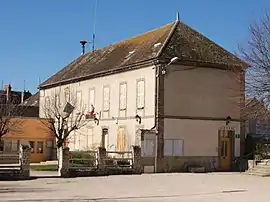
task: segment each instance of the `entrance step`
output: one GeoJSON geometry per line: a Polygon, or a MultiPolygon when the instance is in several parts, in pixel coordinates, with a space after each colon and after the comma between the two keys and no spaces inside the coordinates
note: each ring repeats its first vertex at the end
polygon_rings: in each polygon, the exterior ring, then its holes
{"type": "Polygon", "coordinates": [[[264,159],[266,160],[263,160],[254,167],[247,170],[246,173],[246,174],[260,176],[265,177],[269,177],[270,175],[270,160],[268,159],[264,159]]]}

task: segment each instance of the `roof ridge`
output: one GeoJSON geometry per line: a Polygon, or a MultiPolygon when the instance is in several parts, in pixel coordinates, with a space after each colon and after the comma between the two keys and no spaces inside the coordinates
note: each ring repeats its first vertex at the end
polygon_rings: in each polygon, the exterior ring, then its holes
{"type": "Polygon", "coordinates": [[[171,29],[170,33],[168,34],[167,38],[162,46],[159,51],[156,57],[159,58],[162,54],[164,50],[165,50],[167,45],[170,41],[173,35],[174,34],[177,27],[179,23],[179,20],[173,22],[174,24],[171,29]]]}
{"type": "MultiPolygon", "coordinates": [[[[99,50],[103,50],[102,49],[107,47],[116,45],[132,40],[137,37],[139,37],[143,35],[150,34],[148,33],[155,32],[157,30],[164,28],[167,26],[168,26],[178,21],[174,21],[169,23],[168,23],[162,26],[152,29],[149,30],[145,32],[143,32],[134,36],[128,38],[112,43],[109,44],[99,48],[96,48],[95,51],[99,50]]],[[[90,51],[92,52],[88,52],[83,55],[89,54],[91,54],[94,52],[90,51]]],[[[79,56],[77,59],[80,58],[79,56]]],[[[81,56],[83,56],[82,54],[81,56]]]]}

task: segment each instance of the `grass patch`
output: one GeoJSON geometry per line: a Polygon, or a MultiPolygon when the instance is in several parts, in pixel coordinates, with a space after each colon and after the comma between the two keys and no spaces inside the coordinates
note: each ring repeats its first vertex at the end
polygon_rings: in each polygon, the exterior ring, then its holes
{"type": "Polygon", "coordinates": [[[58,169],[58,165],[30,165],[31,170],[38,171],[57,171],[58,169]]]}

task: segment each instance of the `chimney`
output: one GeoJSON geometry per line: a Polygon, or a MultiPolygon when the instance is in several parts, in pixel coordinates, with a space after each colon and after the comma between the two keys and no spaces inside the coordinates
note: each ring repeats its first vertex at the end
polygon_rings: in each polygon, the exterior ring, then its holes
{"type": "Polygon", "coordinates": [[[6,101],[9,102],[9,99],[11,95],[11,85],[9,84],[7,85],[5,85],[6,97],[6,101]]]}
{"type": "Polygon", "coordinates": [[[21,104],[25,103],[24,102],[24,89],[21,93],[21,104]]]}
{"type": "Polygon", "coordinates": [[[82,46],[82,55],[85,54],[85,46],[88,42],[85,40],[81,40],[80,42],[82,46]]]}

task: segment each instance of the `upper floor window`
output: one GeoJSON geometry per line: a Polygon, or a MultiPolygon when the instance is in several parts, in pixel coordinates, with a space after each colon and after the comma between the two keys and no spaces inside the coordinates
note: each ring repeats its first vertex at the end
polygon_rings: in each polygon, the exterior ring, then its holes
{"type": "Polygon", "coordinates": [[[69,102],[70,100],[70,92],[68,87],[67,86],[64,90],[64,92],[65,102],[69,102]]]}
{"type": "Polygon", "coordinates": [[[137,99],[137,109],[143,109],[145,106],[144,107],[145,103],[145,81],[143,80],[138,80],[137,83],[137,97],[136,95],[137,99]]]}
{"type": "Polygon", "coordinates": [[[126,110],[127,104],[127,98],[126,100],[127,94],[127,83],[120,83],[120,93],[119,100],[120,98],[119,105],[120,110],[126,110]]]}
{"type": "Polygon", "coordinates": [[[45,100],[45,109],[48,110],[49,110],[50,106],[50,101],[49,97],[46,97],[45,100]]]}
{"type": "Polygon", "coordinates": [[[59,106],[60,104],[60,99],[59,94],[56,94],[55,97],[55,106],[57,107],[61,107],[59,106]]]}
{"type": "Polygon", "coordinates": [[[77,91],[76,101],[76,105],[79,112],[80,111],[82,106],[82,92],[81,91],[77,91]]]}
{"type": "Polygon", "coordinates": [[[95,90],[96,89],[93,88],[89,89],[89,103],[88,106],[89,104],[88,108],[89,106],[89,111],[93,111],[95,106],[95,90]]]}
{"type": "Polygon", "coordinates": [[[103,91],[103,111],[109,111],[110,109],[110,90],[109,86],[104,86],[103,91]]]}

